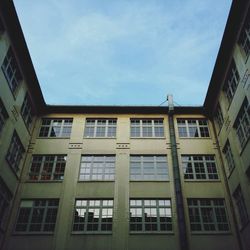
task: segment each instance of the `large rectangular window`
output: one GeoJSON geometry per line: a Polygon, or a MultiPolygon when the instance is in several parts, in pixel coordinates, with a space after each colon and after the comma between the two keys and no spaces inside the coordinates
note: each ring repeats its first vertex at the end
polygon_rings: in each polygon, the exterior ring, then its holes
{"type": "Polygon", "coordinates": [[[177,121],[179,136],[180,137],[207,137],[211,136],[209,134],[208,121],[205,119],[182,119],[178,118],[177,121]]]}
{"type": "Polygon", "coordinates": [[[130,199],[130,231],[135,232],[165,232],[172,231],[172,222],[171,199],[130,199]]]}
{"type": "Polygon", "coordinates": [[[234,196],[235,203],[237,207],[238,216],[239,218],[241,227],[248,223],[249,219],[248,218],[248,214],[245,202],[240,185],[236,188],[236,189],[234,193],[233,194],[233,198],[234,196]]]}
{"type": "Polygon", "coordinates": [[[86,119],[84,134],[84,137],[107,137],[116,137],[116,132],[117,120],[115,119],[88,119],[90,118],[86,119]]]}
{"type": "Polygon", "coordinates": [[[20,206],[18,213],[18,216],[15,229],[16,232],[27,232],[32,233],[49,232],[53,232],[55,228],[56,219],[58,210],[59,200],[57,199],[37,199],[33,200],[22,200],[20,206]]]}
{"type": "Polygon", "coordinates": [[[9,117],[4,105],[1,99],[0,100],[0,135],[1,133],[5,123],[8,118],[9,117]]]}
{"type": "Polygon", "coordinates": [[[9,147],[8,151],[6,155],[6,159],[8,163],[12,168],[16,173],[19,169],[19,165],[22,158],[23,154],[25,151],[20,139],[16,132],[17,131],[14,131],[9,147]]]}
{"type": "Polygon", "coordinates": [[[249,12],[246,18],[245,22],[241,31],[239,42],[240,46],[241,46],[245,53],[246,57],[248,57],[250,53],[250,15],[249,12]]]}
{"type": "Polygon", "coordinates": [[[12,196],[9,190],[2,179],[1,177],[0,179],[0,230],[1,228],[3,229],[4,220],[6,217],[7,210],[9,206],[9,204],[11,200],[12,196]]]}
{"type": "Polygon", "coordinates": [[[115,156],[113,155],[83,155],[81,158],[80,171],[79,180],[114,180],[115,172],[115,156]]]}
{"type": "Polygon", "coordinates": [[[71,134],[71,132],[73,120],[72,118],[63,118],[65,119],[57,118],[43,118],[42,121],[42,123],[39,134],[39,137],[58,137],[69,138],[71,134]]]}
{"type": "Polygon", "coordinates": [[[29,179],[32,180],[38,181],[39,180],[44,181],[63,180],[64,178],[64,174],[66,163],[66,155],[33,155],[32,161],[29,174],[29,179]]]}
{"type": "Polygon", "coordinates": [[[22,76],[17,62],[11,47],[10,47],[4,59],[3,63],[1,67],[9,86],[12,93],[15,94],[16,91],[23,77],[22,76]]]}
{"type": "Polygon", "coordinates": [[[164,128],[163,119],[131,119],[131,123],[130,132],[131,137],[164,137],[164,128]]]}
{"type": "Polygon", "coordinates": [[[215,159],[213,155],[182,155],[182,162],[184,175],[184,179],[199,180],[217,180],[218,178],[218,174],[216,166],[215,159]]]}
{"type": "Polygon", "coordinates": [[[229,172],[231,172],[231,171],[235,166],[235,164],[231,148],[229,141],[227,141],[223,150],[223,152],[225,156],[227,165],[229,172]]]}
{"type": "Polygon", "coordinates": [[[231,103],[232,100],[236,91],[238,84],[240,80],[239,72],[238,71],[234,60],[232,58],[232,61],[228,71],[226,80],[225,81],[224,86],[223,88],[229,103],[231,103]]]}
{"type": "Polygon", "coordinates": [[[130,158],[130,180],[168,180],[168,173],[167,156],[161,155],[131,155],[130,158]]]}
{"type": "Polygon", "coordinates": [[[223,199],[207,199],[203,198],[205,199],[188,199],[188,209],[189,213],[190,227],[191,231],[202,231],[207,232],[214,231],[221,232],[225,231],[229,231],[229,227],[228,218],[226,210],[225,203],[223,199]]]}
{"type": "Polygon", "coordinates": [[[113,200],[109,199],[98,200],[98,199],[93,200],[85,199],[77,199],[75,203],[74,220],[73,227],[73,231],[83,232],[112,232],[113,212],[113,200]]]}
{"type": "Polygon", "coordinates": [[[245,98],[238,114],[236,120],[234,124],[234,129],[235,127],[236,131],[240,145],[243,148],[245,144],[246,144],[250,137],[250,106],[248,102],[247,98],[245,98]]]}
{"type": "Polygon", "coordinates": [[[29,93],[26,93],[21,109],[21,114],[25,123],[28,128],[30,128],[31,122],[32,124],[33,116],[33,112],[31,100],[28,94],[29,93]]]}
{"type": "Polygon", "coordinates": [[[218,104],[216,109],[215,118],[216,121],[219,127],[219,129],[221,129],[223,125],[224,121],[224,120],[221,108],[219,104],[218,104]]]}

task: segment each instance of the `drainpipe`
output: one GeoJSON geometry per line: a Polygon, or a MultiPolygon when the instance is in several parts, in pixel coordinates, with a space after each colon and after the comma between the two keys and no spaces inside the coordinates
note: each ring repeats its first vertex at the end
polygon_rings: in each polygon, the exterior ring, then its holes
{"type": "Polygon", "coordinates": [[[178,225],[180,242],[180,249],[183,250],[188,250],[188,245],[186,227],[184,211],[183,197],[181,185],[181,182],[179,166],[177,149],[174,122],[174,111],[173,96],[169,94],[167,98],[168,102],[169,109],[168,116],[169,125],[170,139],[171,148],[172,160],[173,172],[174,180],[174,184],[176,199],[177,217],[178,221],[178,225]]]}

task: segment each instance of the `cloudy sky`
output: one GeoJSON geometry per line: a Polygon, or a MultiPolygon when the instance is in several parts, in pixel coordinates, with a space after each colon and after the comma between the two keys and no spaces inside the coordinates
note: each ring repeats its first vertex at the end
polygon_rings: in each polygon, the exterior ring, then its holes
{"type": "Polygon", "coordinates": [[[168,93],[173,94],[175,102],[181,105],[202,105],[204,100],[222,37],[231,3],[232,0],[107,0],[14,0],[19,18],[33,62],[47,104],[106,105],[158,105],[164,101],[168,93]]]}

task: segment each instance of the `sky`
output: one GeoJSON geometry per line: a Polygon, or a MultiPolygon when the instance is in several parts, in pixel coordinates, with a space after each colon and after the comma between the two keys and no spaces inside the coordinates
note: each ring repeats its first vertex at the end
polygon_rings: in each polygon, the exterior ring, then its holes
{"type": "Polygon", "coordinates": [[[166,100],[167,94],[172,94],[176,105],[202,105],[204,101],[221,41],[232,0],[105,0],[13,0],[43,94],[47,104],[70,105],[151,105],[158,106],[166,100]]]}

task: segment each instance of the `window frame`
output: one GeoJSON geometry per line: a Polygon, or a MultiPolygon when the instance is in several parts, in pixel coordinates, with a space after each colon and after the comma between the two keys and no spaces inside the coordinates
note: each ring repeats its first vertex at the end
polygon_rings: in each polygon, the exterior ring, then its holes
{"type": "Polygon", "coordinates": [[[0,97],[0,137],[1,135],[7,120],[9,117],[8,113],[5,107],[3,102],[2,101],[0,97]]]}
{"type": "Polygon", "coordinates": [[[20,202],[17,214],[15,226],[14,231],[15,234],[53,234],[56,226],[59,207],[59,199],[22,199],[20,202]],[[23,211],[25,211],[25,209],[29,209],[28,214],[26,210],[26,216],[28,220],[29,221],[22,222],[24,223],[19,222],[20,217],[19,217],[21,213],[24,213],[23,217],[25,216],[25,212],[21,212],[23,207],[23,211]],[[39,214],[41,214],[43,209],[44,209],[40,223],[32,223],[33,215],[36,219],[36,215],[37,216],[39,220],[39,214]],[[46,219],[51,217],[48,211],[56,212],[55,216],[53,218],[52,223],[47,223],[46,219]],[[41,226],[41,230],[31,231],[30,229],[32,225],[36,225],[41,226]],[[44,231],[46,224],[52,225],[53,226],[53,230],[47,230],[49,231],[44,231]],[[22,225],[26,227],[26,229],[24,230],[17,230],[18,225],[22,225]],[[49,205],[49,202],[56,203],[58,204],[54,205],[49,205]],[[22,206],[22,203],[26,203],[26,206],[22,206]],[[36,205],[36,203],[40,203],[40,205],[36,205]],[[42,206],[41,203],[45,203],[42,206]],[[39,211],[40,208],[40,213],[39,211]],[[53,210],[48,210],[51,209],[53,210]]]}
{"type": "Polygon", "coordinates": [[[201,234],[199,233],[211,234],[230,233],[230,222],[225,202],[226,201],[222,198],[187,198],[187,202],[188,212],[189,218],[190,230],[192,234],[201,234]],[[220,209],[220,213],[223,211],[225,219],[223,222],[217,217],[221,215],[221,214],[216,215],[216,210],[220,209]],[[205,225],[214,227],[214,230],[205,230],[205,225]],[[192,229],[192,224],[197,226],[198,225],[200,226],[200,230],[198,230],[192,229]],[[228,227],[228,229],[224,230],[220,230],[219,225],[228,227]],[[210,210],[209,214],[205,214],[203,213],[207,210],[204,209],[210,209],[210,210]],[[208,215],[209,216],[211,216],[211,210],[212,212],[212,220],[214,221],[209,221],[208,215]],[[192,201],[197,203],[196,205],[188,204],[192,201]],[[206,205],[200,204],[204,202],[205,203],[211,203],[209,204],[204,204],[206,205]],[[190,213],[191,208],[194,214],[190,213]],[[194,220],[191,220],[191,216],[194,217],[194,220]],[[218,203],[220,202],[224,204],[215,204],[218,203]]]}
{"type": "Polygon", "coordinates": [[[3,73],[13,96],[15,97],[15,96],[20,85],[22,80],[23,80],[23,76],[20,68],[13,50],[10,46],[5,56],[2,64],[1,67],[3,73]]]}
{"type": "Polygon", "coordinates": [[[249,140],[250,138],[250,105],[247,98],[245,97],[236,118],[233,126],[236,132],[238,140],[241,150],[243,150],[243,149],[249,140]]]}
{"type": "Polygon", "coordinates": [[[41,119],[41,122],[40,129],[38,134],[38,138],[52,138],[54,139],[63,138],[67,139],[71,137],[72,128],[73,124],[73,118],[53,118],[45,117],[41,119]],[[57,136],[55,131],[54,130],[55,135],[54,137],[52,133],[52,129],[56,129],[54,128],[59,129],[59,133],[57,136]],[[67,135],[66,137],[64,134],[64,129],[66,129],[66,128],[70,131],[66,133],[67,135]],[[46,123],[46,120],[48,124],[44,124],[42,123],[46,123]],[[47,133],[46,130],[45,130],[47,127],[47,133]]]}
{"type": "Polygon", "coordinates": [[[165,138],[164,119],[165,118],[130,118],[130,137],[131,139],[136,138],[165,138]],[[151,131],[151,136],[144,136],[144,133],[149,133],[150,129],[151,131]],[[133,134],[132,130],[135,129],[138,131],[134,132],[137,135],[133,135],[133,134]],[[157,132],[156,128],[163,130],[159,132],[160,131],[157,132]],[[156,134],[159,133],[159,135],[156,134]]]}
{"type": "Polygon", "coordinates": [[[220,179],[215,157],[215,155],[200,155],[202,154],[196,155],[190,155],[182,154],[181,157],[182,167],[183,171],[183,175],[184,181],[219,181],[220,179]],[[215,168],[216,172],[209,172],[209,164],[213,163],[215,168]],[[191,163],[192,171],[193,172],[186,172],[184,171],[188,168],[187,164],[188,164],[191,163]],[[204,171],[205,172],[198,172],[196,171],[198,166],[199,166],[199,170],[202,170],[202,166],[204,171]],[[197,178],[198,175],[203,175],[206,177],[204,178],[197,178]],[[194,178],[185,178],[185,175],[189,176],[190,175],[194,176],[192,177],[194,178]],[[198,157],[203,159],[202,160],[194,159],[195,157],[198,158],[198,157]],[[217,176],[217,178],[210,178],[210,176],[217,176]],[[214,159],[205,159],[209,157],[214,159]],[[186,161],[185,158],[190,158],[186,161]],[[203,166],[200,165],[202,164],[203,166]]]}
{"type": "Polygon", "coordinates": [[[117,118],[86,118],[85,120],[84,133],[83,137],[86,138],[107,138],[112,139],[116,138],[117,128],[117,118]],[[100,135],[102,131],[102,134],[104,131],[104,135],[102,136],[100,135]],[[92,132],[89,131],[90,127],[92,130],[92,132]],[[105,121],[105,123],[101,123],[104,121],[105,121]],[[100,130],[98,133],[98,129],[100,130]]]}
{"type": "Polygon", "coordinates": [[[227,140],[224,147],[222,151],[226,160],[226,164],[228,169],[229,175],[232,172],[235,167],[235,163],[233,154],[229,140],[227,140]]]}
{"type": "Polygon", "coordinates": [[[21,111],[22,112],[20,112],[25,124],[28,129],[29,130],[32,124],[33,120],[34,112],[32,102],[30,96],[27,91],[27,93],[26,93],[22,104],[21,111]]]}
{"type": "Polygon", "coordinates": [[[130,169],[129,167],[130,173],[130,181],[169,181],[169,175],[168,162],[167,155],[137,155],[131,154],[130,157],[130,169]],[[141,171],[139,172],[137,171],[138,174],[136,175],[134,170],[134,175],[133,173],[133,169],[137,169],[139,168],[134,168],[132,167],[133,163],[138,163],[140,166],[139,170],[141,171]],[[147,163],[153,163],[152,168],[150,168],[150,169],[154,171],[148,171],[148,174],[147,173],[146,169],[149,169],[147,166],[146,168],[147,163]],[[164,168],[158,166],[159,163],[165,163],[164,168]],[[167,170],[163,174],[159,171],[163,169],[167,170]],[[153,161],[149,160],[146,159],[148,158],[152,158],[153,156],[153,161]],[[140,178],[134,178],[135,175],[139,177],[140,178]],[[153,176],[155,178],[149,178],[149,176],[153,176]],[[137,157],[138,159],[137,160],[133,159],[133,158],[137,157]],[[164,160],[160,160],[160,158],[164,158],[164,160]],[[165,178],[159,178],[163,176],[165,176],[165,178]],[[150,175],[149,172],[151,173],[150,175]]]}
{"type": "Polygon", "coordinates": [[[74,211],[72,223],[72,233],[75,234],[112,234],[113,229],[114,209],[114,200],[110,198],[94,199],[75,198],[74,209],[74,211]],[[84,215],[86,212],[86,216],[84,216],[84,221],[81,223],[76,223],[76,209],[80,209],[80,213],[84,212],[84,215]],[[89,212],[90,210],[94,210],[94,214],[96,213],[95,212],[99,215],[97,223],[90,223],[89,218],[89,212]],[[97,230],[88,230],[88,225],[97,225],[97,230]],[[107,225],[111,226],[111,230],[102,230],[103,225],[107,225]],[[110,218],[111,215],[111,223],[110,221],[106,221],[106,223],[107,224],[103,223],[102,219],[106,218],[110,218]],[[78,229],[82,224],[82,230],[77,230],[76,231],[74,227],[78,224],[78,229]],[[86,203],[86,205],[82,205],[83,203],[81,205],[77,205],[77,202],[82,202],[86,203]],[[95,205],[95,203],[99,201],[99,205],[95,205]],[[107,202],[107,205],[104,205],[104,201],[107,202]],[[106,211],[106,214],[103,214],[103,211],[106,211]],[[92,201],[94,205],[90,205],[92,201]],[[103,217],[103,215],[107,216],[108,217],[103,217]],[[109,212],[111,209],[111,214],[109,212]]]}
{"type": "Polygon", "coordinates": [[[224,123],[224,119],[221,107],[219,103],[218,102],[216,109],[215,115],[215,119],[218,125],[219,131],[219,133],[222,128],[224,123]]]}
{"type": "Polygon", "coordinates": [[[234,59],[232,59],[231,63],[227,72],[227,75],[225,81],[223,85],[223,90],[224,92],[230,107],[232,101],[236,92],[240,81],[240,77],[239,72],[238,70],[234,59]]]}
{"type": "MultiPolygon", "coordinates": [[[[80,182],[89,181],[115,181],[116,159],[116,155],[112,154],[102,155],[91,155],[87,154],[89,155],[81,155],[81,156],[78,181],[80,182]],[[89,179],[81,179],[81,176],[84,176],[84,170],[90,169],[89,170],[89,179]],[[85,163],[90,163],[90,164],[89,168],[84,168],[81,165],[85,163]],[[102,175],[102,179],[94,178],[93,179],[93,175],[102,175]],[[101,163],[102,167],[93,167],[95,166],[94,163],[101,163]],[[105,179],[105,176],[110,176],[108,177],[112,176],[113,173],[113,178],[109,179],[105,179]],[[105,175],[105,170],[113,170],[113,172],[109,172],[105,175]],[[99,161],[95,158],[103,158],[104,161],[99,161]],[[110,164],[108,163],[112,163],[113,165],[113,167],[105,167],[110,164]],[[84,158],[85,156],[85,158],[89,157],[92,159],[86,160],[82,159],[84,158]],[[96,173],[92,173],[96,171],[94,171],[92,170],[97,169],[96,173]],[[101,169],[101,172],[98,172],[98,169],[101,169]],[[114,161],[112,161],[108,158],[110,158],[114,161]]],[[[88,173],[88,171],[85,171],[85,173],[88,173]]],[[[85,174],[86,175],[88,175],[88,174],[85,174]]]]}
{"type": "Polygon", "coordinates": [[[35,154],[37,155],[32,155],[32,159],[30,165],[29,172],[28,176],[29,175],[28,181],[35,182],[62,182],[64,179],[65,171],[67,160],[67,156],[66,154],[54,155],[56,154],[44,155],[39,155],[35,154]],[[33,164],[39,164],[39,171],[37,172],[31,172],[31,171],[33,164]],[[47,166],[48,168],[47,164],[51,164],[52,162],[52,168],[51,172],[49,172],[47,171],[47,175],[43,174],[47,170],[44,170],[47,166]],[[63,162],[64,164],[63,168],[64,170],[60,172],[56,172],[57,164],[60,164],[60,167],[61,169],[63,162]],[[57,175],[61,174],[61,178],[59,179],[55,179],[55,175],[57,174],[57,175]],[[46,159],[49,157],[54,157],[53,161],[46,159]],[[50,174],[50,178],[48,179],[43,179],[43,176],[48,177],[50,174]],[[41,159],[41,161],[36,160],[35,158],[37,158],[40,157],[41,159]],[[33,178],[32,180],[31,176],[37,176],[37,179],[33,178]],[[60,158],[64,158],[64,162],[59,159],[60,158]],[[33,175],[31,174],[34,173],[33,175]],[[37,173],[36,175],[34,174],[37,173]]]}
{"type": "Polygon", "coordinates": [[[14,130],[9,146],[8,150],[6,154],[5,158],[7,162],[11,168],[16,174],[19,170],[19,168],[25,149],[16,131],[14,130]],[[14,159],[14,160],[12,159],[13,157],[14,159]]]}
{"type": "Polygon", "coordinates": [[[211,138],[209,127],[209,123],[208,119],[204,118],[177,118],[176,123],[177,121],[177,126],[179,138],[183,139],[184,138],[199,138],[204,139],[211,138]],[[192,129],[195,128],[196,130],[195,134],[197,133],[198,136],[192,136],[190,129],[192,129]],[[202,137],[203,133],[208,133],[208,136],[203,136],[202,137]],[[201,124],[198,122],[206,122],[206,124],[201,124]],[[202,131],[201,128],[208,130],[206,131],[202,131]],[[180,130],[183,129],[183,130],[181,133],[180,130]],[[182,135],[184,134],[186,134],[186,136],[182,135]],[[185,133],[184,132],[185,129],[185,133]]]}
{"type": "MultiPolygon", "coordinates": [[[[142,199],[138,198],[130,198],[129,203],[129,230],[131,234],[166,234],[173,233],[173,219],[172,202],[170,198],[157,198],[159,199],[145,198],[142,199]],[[156,216],[152,216],[156,217],[156,221],[146,221],[145,218],[146,218],[145,213],[146,209],[148,209],[156,216]],[[160,219],[161,218],[161,214],[160,214],[163,210],[164,208],[165,210],[165,217],[163,218],[170,218],[170,222],[166,220],[162,222],[160,219]],[[151,229],[153,229],[152,224],[156,230],[146,230],[146,225],[150,226],[151,224],[151,229]],[[140,217],[132,216],[133,214],[132,209],[135,209],[136,213],[135,214],[141,215],[140,217]],[[130,219],[134,217],[135,218],[141,218],[141,220],[133,221],[130,219]],[[165,202],[166,200],[166,204],[162,205],[160,205],[159,201],[165,202]],[[139,229],[140,230],[134,230],[132,229],[133,225],[139,229]],[[167,230],[161,230],[161,229],[162,224],[167,230]],[[134,205],[130,204],[134,201],[134,205]],[[155,205],[150,205],[155,202],[155,205]],[[166,228],[169,226],[171,229],[166,228]],[[146,200],[147,202],[149,204],[146,204],[146,200]],[[156,211],[156,213],[153,212],[156,211]]],[[[151,218],[153,217],[151,216],[147,218],[151,218]]]]}

